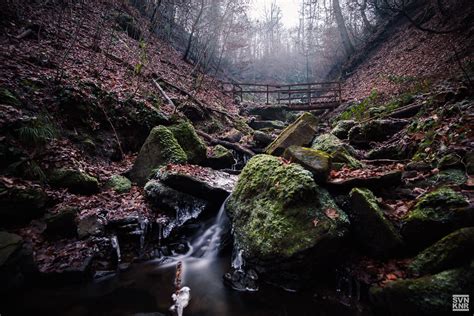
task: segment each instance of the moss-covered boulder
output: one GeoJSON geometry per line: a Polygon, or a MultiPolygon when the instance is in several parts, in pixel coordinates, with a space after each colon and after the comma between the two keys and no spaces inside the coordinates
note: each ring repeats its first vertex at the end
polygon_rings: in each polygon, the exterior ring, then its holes
{"type": "Polygon", "coordinates": [[[389,220],[387,220],[378,205],[375,197],[370,190],[361,188],[355,188],[350,192],[351,206],[349,214],[352,223],[351,227],[359,245],[371,255],[380,256],[386,256],[391,254],[400,249],[403,242],[401,236],[389,220]]]}
{"type": "Polygon", "coordinates": [[[269,129],[277,129],[279,130],[285,128],[285,123],[281,121],[276,120],[272,121],[260,120],[251,120],[248,124],[251,128],[256,130],[269,129]]]}
{"type": "Polygon", "coordinates": [[[271,134],[260,131],[255,131],[253,134],[253,139],[256,145],[260,147],[260,146],[263,147],[268,146],[274,139],[274,138],[271,134]]]}
{"type": "Polygon", "coordinates": [[[67,188],[71,193],[84,194],[93,194],[99,192],[99,184],[98,179],[80,170],[60,168],[61,169],[55,169],[50,172],[48,176],[48,181],[52,186],[60,188],[67,188]]]}
{"type": "Polygon", "coordinates": [[[436,273],[444,270],[458,267],[467,263],[474,259],[474,227],[468,227],[457,230],[446,236],[432,245],[416,256],[409,266],[410,271],[415,274],[422,275],[436,273]]]}
{"type": "Polygon", "coordinates": [[[192,124],[188,122],[181,122],[181,123],[168,127],[170,131],[171,131],[181,147],[184,151],[186,153],[188,162],[194,164],[199,164],[203,162],[206,158],[206,146],[202,140],[197,134],[192,124]]]}
{"type": "Polygon", "coordinates": [[[107,182],[105,187],[108,189],[112,189],[114,191],[118,193],[125,193],[130,191],[131,187],[131,181],[127,178],[123,176],[119,175],[113,175],[107,182]]]}
{"type": "Polygon", "coordinates": [[[453,168],[462,167],[463,165],[461,156],[454,153],[450,153],[446,155],[445,155],[439,159],[438,163],[438,167],[440,170],[453,168]]]}
{"type": "Polygon", "coordinates": [[[340,120],[331,131],[331,135],[332,134],[340,139],[347,139],[349,131],[353,127],[357,124],[356,121],[352,120],[340,120]]]}
{"type": "Polygon", "coordinates": [[[293,123],[283,130],[280,134],[266,149],[267,154],[279,156],[279,155],[283,154],[284,150],[290,146],[294,145],[301,146],[308,146],[311,142],[315,135],[317,130],[318,121],[316,117],[309,113],[304,113],[293,123]]]}
{"type": "Polygon", "coordinates": [[[18,99],[12,92],[7,89],[3,88],[0,88],[0,104],[10,105],[15,107],[19,107],[21,104],[21,103],[18,99]]]}
{"type": "Polygon", "coordinates": [[[217,145],[209,148],[207,155],[207,159],[204,165],[208,166],[212,168],[217,169],[231,168],[234,163],[235,165],[235,159],[233,155],[232,151],[226,148],[221,145],[217,145]]]}
{"type": "Polygon", "coordinates": [[[317,150],[298,146],[291,146],[286,149],[283,155],[284,158],[291,161],[299,164],[312,173],[314,177],[317,182],[326,182],[331,168],[331,160],[330,155],[322,151],[317,150]]]}
{"type": "MultiPolygon", "coordinates": [[[[276,157],[265,155],[257,155],[250,160],[243,170],[236,186],[227,204],[227,211],[232,221],[236,245],[242,250],[247,263],[256,266],[258,270],[271,278],[269,271],[278,271],[284,268],[286,275],[296,278],[303,275],[309,275],[322,265],[331,264],[336,254],[340,251],[342,238],[346,235],[349,223],[347,215],[338,208],[328,193],[314,182],[312,174],[297,164],[287,163],[276,157]]],[[[278,274],[272,274],[278,279],[278,274]]]]}
{"type": "Polygon", "coordinates": [[[402,220],[402,228],[401,232],[408,246],[414,249],[421,249],[431,244],[458,228],[474,225],[474,212],[465,197],[449,188],[444,187],[436,190],[425,195],[415,204],[414,208],[407,213],[402,220]]]}
{"type": "Polygon", "coordinates": [[[0,183],[0,226],[6,226],[10,224],[25,223],[44,214],[48,196],[39,186],[30,185],[20,186],[8,186],[0,183]]]}
{"type": "Polygon", "coordinates": [[[261,119],[266,120],[272,120],[285,121],[287,120],[289,116],[289,112],[285,109],[283,107],[273,106],[259,106],[257,107],[252,107],[245,110],[246,111],[248,115],[252,115],[259,116],[261,119]]]}
{"type": "Polygon", "coordinates": [[[311,148],[329,153],[331,157],[333,163],[338,164],[342,164],[354,169],[360,168],[363,166],[361,162],[354,157],[356,153],[353,147],[349,145],[344,143],[334,135],[328,133],[317,136],[312,143],[311,148]]]}
{"type": "Polygon", "coordinates": [[[408,120],[398,119],[377,119],[371,121],[354,126],[349,132],[348,135],[349,142],[353,145],[363,147],[368,146],[370,142],[376,142],[385,141],[396,133],[403,129],[409,122],[408,120]]]}
{"type": "Polygon", "coordinates": [[[474,295],[474,261],[471,264],[461,268],[441,272],[437,274],[414,279],[400,280],[389,283],[384,287],[373,286],[370,290],[370,296],[375,305],[380,309],[377,314],[384,315],[451,315],[453,308],[453,294],[463,294],[474,295]]]}
{"type": "Polygon", "coordinates": [[[133,17],[127,14],[123,13],[115,15],[115,19],[119,26],[121,30],[122,30],[127,33],[130,37],[136,40],[138,40],[142,37],[142,33],[137,23],[133,17]]]}
{"type": "Polygon", "coordinates": [[[169,163],[174,163],[179,164],[186,163],[187,159],[186,154],[170,130],[163,126],[158,126],[153,128],[141,149],[130,173],[130,179],[140,185],[144,185],[154,169],[158,168],[169,163]]]}

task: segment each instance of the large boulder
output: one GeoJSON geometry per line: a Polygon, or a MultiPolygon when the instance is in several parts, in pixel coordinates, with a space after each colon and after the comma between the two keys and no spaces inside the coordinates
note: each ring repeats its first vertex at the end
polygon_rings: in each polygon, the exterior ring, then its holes
{"type": "Polygon", "coordinates": [[[271,155],[275,155],[277,156],[283,154],[285,149],[292,145],[304,146],[308,146],[311,142],[315,135],[317,130],[318,121],[316,117],[309,113],[304,113],[293,123],[284,130],[281,133],[266,149],[266,153],[271,155]]]}
{"type": "Polygon", "coordinates": [[[118,193],[125,193],[130,191],[131,189],[131,181],[127,178],[123,176],[119,175],[113,175],[107,182],[105,187],[114,191],[118,193]]]}
{"type": "Polygon", "coordinates": [[[271,129],[282,129],[286,126],[284,122],[275,120],[274,121],[260,120],[251,120],[248,124],[251,128],[256,130],[271,129]]]}
{"type": "Polygon", "coordinates": [[[369,145],[370,142],[376,142],[385,141],[396,133],[403,129],[409,122],[408,120],[398,119],[377,119],[354,126],[349,132],[348,136],[349,142],[353,145],[361,146],[362,147],[369,145]]]}
{"type": "Polygon", "coordinates": [[[347,215],[338,208],[326,190],[318,186],[313,179],[312,174],[297,164],[287,163],[276,157],[265,155],[257,155],[251,159],[241,173],[239,180],[227,204],[227,211],[232,221],[236,247],[241,249],[247,264],[256,267],[258,272],[265,274],[266,278],[278,283],[284,283],[288,281],[306,279],[322,266],[331,264],[342,247],[342,240],[348,230],[349,223],[347,215]],[[284,275],[275,272],[284,270],[284,275]]]}
{"type": "Polygon", "coordinates": [[[22,247],[23,241],[21,237],[15,234],[7,233],[9,232],[0,231],[0,267],[2,267],[12,255],[22,247]]]}
{"type": "Polygon", "coordinates": [[[378,205],[375,197],[369,189],[355,188],[350,192],[351,204],[350,212],[348,210],[352,225],[352,229],[359,245],[371,255],[380,256],[386,256],[400,249],[403,242],[400,235],[390,221],[386,219],[383,213],[380,209],[378,205]]]}
{"type": "Polygon", "coordinates": [[[474,259],[474,227],[469,227],[460,229],[446,236],[432,245],[416,256],[410,264],[409,269],[412,273],[420,275],[431,274],[443,271],[444,270],[458,267],[467,263],[474,259]]]}
{"type": "Polygon", "coordinates": [[[49,173],[48,180],[51,185],[55,187],[63,188],[67,188],[71,193],[84,194],[91,194],[95,193],[99,191],[99,184],[98,179],[80,170],[60,168],[61,169],[54,169],[49,173]]]}
{"type": "Polygon", "coordinates": [[[334,135],[328,133],[317,136],[312,143],[311,148],[318,150],[324,151],[331,155],[332,161],[336,164],[345,165],[351,168],[360,168],[363,166],[361,162],[357,160],[354,156],[356,155],[355,149],[351,146],[344,143],[334,135]]]}
{"type": "Polygon", "coordinates": [[[349,131],[353,127],[357,124],[356,121],[352,120],[340,120],[331,131],[331,133],[340,139],[347,139],[349,131]]]}
{"type": "Polygon", "coordinates": [[[314,149],[297,146],[291,146],[284,151],[283,157],[288,160],[299,164],[312,173],[316,181],[324,183],[328,178],[331,167],[331,161],[330,157],[327,153],[314,149]]]}
{"type": "Polygon", "coordinates": [[[408,245],[414,249],[421,249],[429,245],[438,240],[447,234],[459,228],[474,225],[474,213],[465,197],[449,188],[443,187],[427,194],[418,200],[413,209],[409,211],[402,220],[402,228],[401,232],[408,245]]]}
{"type": "Polygon", "coordinates": [[[221,145],[217,145],[209,148],[206,162],[202,165],[208,166],[212,168],[217,169],[231,168],[235,163],[235,159],[233,155],[232,151],[226,148],[221,145]]]}
{"type": "Polygon", "coordinates": [[[444,271],[437,274],[427,276],[415,279],[399,280],[389,283],[384,287],[375,286],[370,289],[370,296],[375,305],[380,309],[377,314],[390,315],[447,315],[453,312],[453,294],[461,294],[474,295],[474,261],[471,264],[457,269],[444,271]]]}
{"type": "Polygon", "coordinates": [[[46,228],[44,234],[49,237],[75,237],[77,234],[77,229],[76,216],[79,209],[72,207],[61,208],[57,213],[51,214],[47,214],[44,219],[46,224],[46,228]]]}
{"type": "Polygon", "coordinates": [[[46,193],[39,186],[33,185],[10,186],[0,183],[0,225],[2,226],[10,224],[25,223],[44,214],[47,201],[48,198],[46,193]]]}
{"type": "Polygon", "coordinates": [[[257,107],[253,107],[246,109],[246,111],[248,115],[252,115],[259,116],[261,119],[266,120],[274,120],[285,121],[288,119],[289,113],[287,110],[281,107],[275,106],[261,106],[257,107]]]}
{"type": "Polygon", "coordinates": [[[140,185],[144,185],[154,169],[170,163],[178,163],[176,164],[186,163],[187,159],[186,154],[170,130],[163,126],[158,126],[152,129],[148,137],[142,147],[134,164],[130,173],[130,179],[140,185]]]}
{"type": "Polygon", "coordinates": [[[202,140],[197,134],[192,124],[188,122],[181,122],[181,123],[168,127],[168,128],[173,134],[179,144],[186,153],[188,162],[194,164],[199,164],[203,162],[206,158],[206,146],[202,140]]]}

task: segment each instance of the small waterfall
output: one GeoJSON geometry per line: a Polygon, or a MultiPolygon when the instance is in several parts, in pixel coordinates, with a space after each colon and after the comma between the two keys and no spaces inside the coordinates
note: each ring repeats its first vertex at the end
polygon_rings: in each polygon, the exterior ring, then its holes
{"type": "Polygon", "coordinates": [[[113,235],[110,240],[111,240],[111,244],[113,249],[115,249],[117,260],[117,264],[120,264],[121,260],[121,252],[119,243],[118,239],[116,235],[113,235]]]}
{"type": "Polygon", "coordinates": [[[242,270],[244,263],[244,261],[242,255],[243,251],[241,249],[235,248],[234,251],[232,258],[232,262],[231,267],[235,270],[240,271],[244,271],[242,270]]]}

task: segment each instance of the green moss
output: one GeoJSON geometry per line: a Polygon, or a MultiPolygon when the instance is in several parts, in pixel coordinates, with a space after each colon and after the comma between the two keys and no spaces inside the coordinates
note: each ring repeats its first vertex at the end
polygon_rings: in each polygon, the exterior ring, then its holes
{"type": "Polygon", "coordinates": [[[435,273],[447,269],[459,266],[473,259],[474,249],[474,227],[460,229],[446,236],[417,255],[412,262],[409,267],[412,273],[421,274],[435,273]]]}
{"type": "Polygon", "coordinates": [[[62,188],[66,188],[73,193],[86,194],[90,194],[98,192],[99,188],[99,183],[97,178],[93,177],[86,173],[78,170],[66,169],[62,168],[53,170],[48,176],[49,183],[53,186],[62,188]]]}
{"type": "Polygon", "coordinates": [[[331,135],[332,134],[341,139],[346,139],[348,136],[349,131],[356,123],[356,121],[352,120],[340,120],[331,131],[331,135]]]}
{"type": "Polygon", "coordinates": [[[118,193],[125,193],[130,191],[131,187],[131,181],[127,178],[123,176],[118,175],[114,175],[108,180],[106,184],[106,188],[109,188],[113,190],[118,193]]]}
{"type": "Polygon", "coordinates": [[[4,89],[0,89],[0,104],[4,104],[9,105],[16,107],[22,106],[21,105],[21,103],[15,95],[7,89],[3,88],[4,89]]]}
{"type": "Polygon", "coordinates": [[[318,150],[297,146],[291,146],[286,149],[283,155],[284,158],[299,164],[312,173],[316,181],[325,182],[328,178],[331,167],[331,159],[330,155],[325,152],[318,150]]]}
{"type": "Polygon", "coordinates": [[[342,163],[346,164],[349,168],[353,168],[355,169],[363,167],[362,163],[352,156],[355,154],[355,150],[349,145],[345,144],[339,139],[335,136],[328,133],[320,135],[314,139],[310,148],[323,151],[327,153],[331,156],[332,161],[336,163],[342,163]]]}
{"type": "Polygon", "coordinates": [[[337,120],[348,120],[353,119],[357,121],[361,121],[361,120],[369,117],[369,113],[368,109],[376,105],[380,97],[376,89],[374,89],[368,97],[364,99],[359,103],[353,105],[340,114],[337,120]]]}
{"type": "Polygon", "coordinates": [[[345,232],[345,228],[348,224],[347,216],[339,210],[326,191],[316,185],[310,173],[297,164],[287,164],[278,158],[266,155],[257,155],[250,160],[242,172],[238,182],[230,199],[227,204],[228,211],[233,220],[235,237],[238,243],[244,250],[246,256],[263,258],[275,256],[280,257],[290,257],[297,253],[313,247],[321,241],[329,241],[339,239],[345,232]],[[327,216],[325,211],[329,209],[334,210],[334,219],[327,216]]]}
{"type": "Polygon", "coordinates": [[[171,131],[181,147],[185,151],[188,161],[191,163],[198,164],[205,160],[206,156],[206,147],[204,143],[201,139],[197,134],[193,126],[188,122],[182,122],[178,124],[168,127],[170,131],[171,131]]]}

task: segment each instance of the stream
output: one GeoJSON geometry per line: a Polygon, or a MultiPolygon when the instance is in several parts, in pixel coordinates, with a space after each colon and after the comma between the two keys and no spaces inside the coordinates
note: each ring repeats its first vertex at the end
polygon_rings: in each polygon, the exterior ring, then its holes
{"type": "Polygon", "coordinates": [[[331,304],[308,295],[291,292],[260,282],[258,291],[236,291],[224,284],[223,277],[231,268],[240,269],[242,264],[242,258],[234,250],[234,259],[229,249],[221,251],[230,236],[229,221],[224,210],[225,201],[219,211],[217,217],[202,223],[189,241],[189,249],[186,254],[161,258],[141,263],[134,263],[126,270],[103,277],[89,283],[57,287],[36,286],[9,301],[9,305],[15,306],[15,314],[79,315],[174,315],[168,310],[173,303],[171,296],[175,290],[174,283],[177,263],[182,262],[182,285],[190,288],[191,299],[183,314],[201,316],[220,315],[224,316],[257,315],[261,316],[272,315],[311,315],[356,314],[345,304],[331,304]]]}

